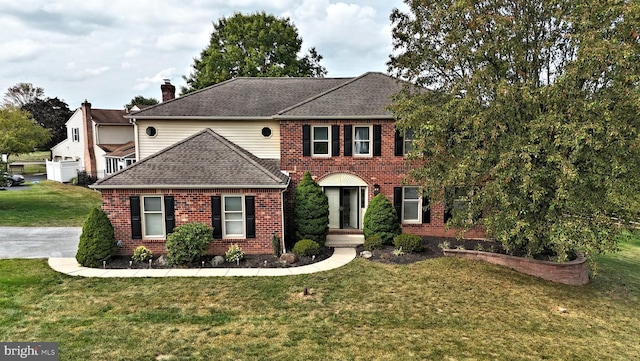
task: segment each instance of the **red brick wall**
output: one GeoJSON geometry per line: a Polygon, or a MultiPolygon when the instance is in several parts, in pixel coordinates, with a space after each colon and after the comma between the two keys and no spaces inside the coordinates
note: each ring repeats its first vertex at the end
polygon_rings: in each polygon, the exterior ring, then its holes
{"type": "MultiPolygon", "coordinates": [[[[289,172],[291,177],[291,183],[286,196],[286,212],[290,212],[292,208],[294,190],[301,179],[305,171],[309,171],[316,181],[335,173],[345,173],[357,175],[367,183],[369,192],[369,202],[373,196],[373,184],[379,184],[381,192],[393,203],[394,199],[394,188],[402,185],[406,173],[409,168],[404,157],[394,155],[394,122],[390,120],[372,120],[324,121],[284,120],[280,122],[281,140],[281,169],[289,172]],[[329,158],[317,158],[303,155],[302,142],[302,124],[319,125],[340,125],[340,155],[329,158]],[[382,150],[381,155],[367,158],[344,156],[344,124],[359,125],[373,125],[380,124],[382,129],[382,150]]],[[[403,224],[403,232],[421,235],[438,236],[456,236],[456,230],[445,230],[444,223],[444,204],[431,204],[431,221],[427,224],[403,224]]],[[[465,237],[475,238],[484,236],[483,232],[476,230],[465,233],[465,237]]],[[[291,229],[291,224],[287,223],[287,230],[291,229]]]]}
{"type": "Polygon", "coordinates": [[[165,239],[159,240],[135,240],[131,238],[131,227],[129,197],[135,195],[147,195],[151,194],[164,195],[170,195],[174,197],[174,213],[176,226],[192,222],[201,222],[211,226],[211,195],[241,194],[255,196],[256,238],[248,239],[216,239],[209,247],[209,254],[223,255],[231,243],[237,244],[248,254],[272,254],[271,238],[274,233],[282,237],[282,225],[281,194],[280,190],[253,190],[249,189],[231,190],[214,189],[210,190],[102,190],[102,208],[107,214],[114,228],[116,239],[123,241],[119,253],[125,255],[132,254],[134,249],[142,244],[156,254],[166,254],[165,239]]]}

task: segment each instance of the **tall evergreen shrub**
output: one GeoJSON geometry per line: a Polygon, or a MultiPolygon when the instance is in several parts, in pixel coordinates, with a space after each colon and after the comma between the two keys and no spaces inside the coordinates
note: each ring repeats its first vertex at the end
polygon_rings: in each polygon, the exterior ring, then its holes
{"type": "Polygon", "coordinates": [[[382,194],[378,194],[370,202],[365,213],[363,221],[363,231],[365,239],[376,235],[380,237],[385,244],[391,244],[395,236],[400,234],[401,230],[396,211],[391,202],[382,194]]]}
{"type": "Polygon", "coordinates": [[[324,193],[321,188],[312,178],[309,172],[305,172],[303,178],[298,185],[295,191],[293,212],[296,240],[311,239],[321,245],[324,245],[328,233],[329,211],[328,197],[324,193]]]}
{"type": "Polygon", "coordinates": [[[102,262],[116,255],[118,249],[116,241],[113,227],[106,214],[101,208],[94,208],[89,214],[83,225],[82,233],[80,237],[76,259],[82,266],[89,267],[98,267],[102,266],[102,262]]]}

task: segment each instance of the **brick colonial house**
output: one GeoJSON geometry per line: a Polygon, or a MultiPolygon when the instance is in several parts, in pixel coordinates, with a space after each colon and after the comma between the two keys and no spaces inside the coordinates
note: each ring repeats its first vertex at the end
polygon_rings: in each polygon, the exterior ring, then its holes
{"type": "MultiPolygon", "coordinates": [[[[406,138],[396,132],[394,115],[386,109],[391,103],[391,97],[402,89],[403,83],[381,73],[367,73],[357,78],[236,78],[126,116],[134,125],[136,164],[101,180],[92,187],[102,192],[103,207],[115,228],[117,239],[122,241],[121,253],[129,254],[139,245],[145,245],[155,253],[163,253],[166,236],[175,226],[194,221],[203,222],[214,227],[214,241],[209,252],[219,254],[236,242],[248,253],[271,253],[271,238],[275,234],[287,239],[294,190],[305,171],[309,171],[328,196],[330,208],[329,225],[330,233],[361,233],[363,216],[372,197],[379,192],[391,200],[399,214],[404,232],[422,235],[453,236],[456,231],[445,229],[445,204],[432,204],[418,196],[417,186],[403,185],[408,166],[405,155],[411,145],[410,133],[406,138]]],[[[479,232],[472,231],[468,236],[482,236],[479,232]]]]}

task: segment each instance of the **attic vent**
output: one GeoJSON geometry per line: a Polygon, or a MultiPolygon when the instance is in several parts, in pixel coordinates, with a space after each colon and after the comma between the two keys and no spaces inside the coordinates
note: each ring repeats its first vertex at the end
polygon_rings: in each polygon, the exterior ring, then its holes
{"type": "Polygon", "coordinates": [[[151,137],[155,137],[157,135],[157,131],[155,127],[149,126],[151,127],[147,127],[145,131],[148,136],[151,137]]]}
{"type": "Polygon", "coordinates": [[[261,132],[263,137],[268,138],[272,135],[272,131],[271,128],[267,127],[263,127],[261,132]]]}

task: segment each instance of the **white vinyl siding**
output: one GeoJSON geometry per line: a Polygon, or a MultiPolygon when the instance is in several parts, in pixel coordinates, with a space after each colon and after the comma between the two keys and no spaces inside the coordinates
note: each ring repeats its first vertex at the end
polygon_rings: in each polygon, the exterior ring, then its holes
{"type": "Polygon", "coordinates": [[[278,121],[266,120],[235,120],[231,121],[205,120],[201,121],[179,120],[138,120],[136,124],[137,136],[136,142],[138,159],[142,159],[182,140],[204,129],[209,128],[234,143],[260,158],[267,159],[280,159],[280,127],[278,121]],[[145,129],[151,125],[157,129],[156,137],[150,137],[145,134],[145,129]],[[265,126],[272,129],[272,135],[267,138],[262,135],[262,130],[265,126]]]}

